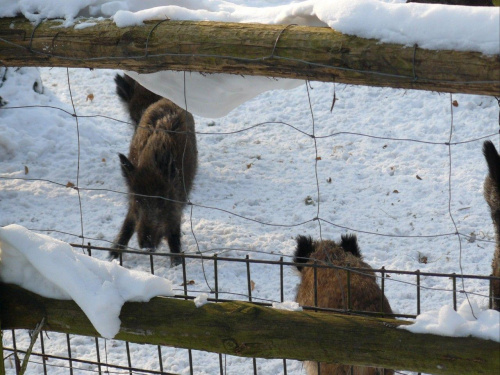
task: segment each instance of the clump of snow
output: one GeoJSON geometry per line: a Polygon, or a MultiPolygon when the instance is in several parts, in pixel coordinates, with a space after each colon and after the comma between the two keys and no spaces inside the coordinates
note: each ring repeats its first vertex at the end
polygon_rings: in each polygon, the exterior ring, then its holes
{"type": "Polygon", "coordinates": [[[83,29],[97,25],[97,23],[95,22],[82,22],[76,25],[75,24],[75,29],[83,29]]]}
{"type": "Polygon", "coordinates": [[[208,76],[204,76],[196,72],[163,71],[149,74],[140,74],[128,71],[127,74],[152,91],[171,100],[178,105],[199,116],[210,118],[218,118],[224,116],[232,110],[248,100],[266,91],[281,89],[293,89],[303,84],[303,80],[287,79],[274,79],[266,77],[252,76],[243,76],[223,74],[212,74],[208,76]]]}
{"type": "Polygon", "coordinates": [[[112,16],[112,18],[115,23],[118,27],[124,27],[140,25],[142,24],[142,20],[135,15],[135,14],[129,11],[121,10],[120,9],[117,13],[112,16]]]}
{"type": "Polygon", "coordinates": [[[272,304],[272,308],[281,310],[294,311],[302,311],[302,307],[300,307],[298,303],[293,301],[286,301],[279,303],[277,302],[273,302],[272,304]]]}
{"type": "Polygon", "coordinates": [[[194,300],[195,306],[198,308],[208,303],[208,294],[206,293],[201,293],[201,294],[197,296],[194,300]]]}
{"type": "Polygon", "coordinates": [[[458,311],[454,311],[452,307],[448,305],[443,306],[438,310],[434,310],[418,315],[414,324],[400,327],[414,333],[428,333],[446,336],[459,337],[464,337],[471,336],[500,342],[500,312],[493,310],[488,310],[480,311],[474,300],[469,301],[464,301],[459,308],[458,311]]]}
{"type": "Polygon", "coordinates": [[[119,316],[122,305],[127,301],[145,302],[158,295],[169,296],[173,295],[172,284],[168,280],[142,272],[126,269],[113,262],[102,261],[77,252],[68,244],[45,235],[34,233],[19,225],[9,225],[0,229],[0,278],[3,282],[16,284],[28,290],[48,298],[73,299],[85,313],[96,329],[103,337],[112,338],[118,333],[120,326],[119,316]]]}

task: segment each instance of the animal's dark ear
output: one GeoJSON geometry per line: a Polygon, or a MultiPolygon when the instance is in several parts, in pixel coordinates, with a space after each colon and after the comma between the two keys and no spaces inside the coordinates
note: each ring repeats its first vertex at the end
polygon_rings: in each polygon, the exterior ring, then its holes
{"type": "Polygon", "coordinates": [[[488,166],[490,177],[494,180],[496,184],[500,184],[500,157],[494,145],[491,141],[485,141],[483,145],[483,153],[485,157],[488,166]]]}
{"type": "Polygon", "coordinates": [[[125,178],[128,181],[130,177],[133,173],[135,169],[135,167],[129,159],[124,155],[120,153],[119,152],[119,156],[121,164],[122,174],[125,178]]]}
{"type": "Polygon", "coordinates": [[[299,264],[308,262],[310,255],[314,252],[315,248],[314,249],[314,244],[311,237],[301,236],[297,236],[296,241],[297,245],[294,256],[294,262],[297,263],[297,269],[302,272],[303,267],[299,265],[299,264]]]}
{"type": "Polygon", "coordinates": [[[117,74],[114,79],[114,80],[116,84],[116,91],[120,98],[126,103],[128,103],[131,99],[134,93],[134,87],[133,83],[135,83],[130,79],[126,79],[129,77],[117,74]]]}
{"type": "Polygon", "coordinates": [[[359,258],[362,258],[361,252],[359,246],[357,242],[357,238],[355,234],[343,234],[345,235],[341,235],[341,247],[343,248],[345,252],[349,252],[353,254],[355,256],[359,258]]]}

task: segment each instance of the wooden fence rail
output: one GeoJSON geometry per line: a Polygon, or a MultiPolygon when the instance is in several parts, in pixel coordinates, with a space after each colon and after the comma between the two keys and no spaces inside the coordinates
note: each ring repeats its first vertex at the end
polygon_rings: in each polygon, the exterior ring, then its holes
{"type": "MultiPolygon", "coordinates": [[[[408,322],[389,319],[381,319],[325,313],[288,311],[259,306],[246,302],[207,303],[198,309],[193,302],[180,299],[156,297],[147,303],[125,303],[120,314],[121,330],[115,338],[136,343],[172,346],[247,357],[280,358],[337,362],[356,365],[368,365],[436,374],[463,375],[500,373],[500,343],[469,337],[449,337],[426,334],[415,334],[397,327],[408,322]]],[[[2,329],[33,329],[45,317],[44,330],[91,336],[99,336],[85,315],[75,302],[45,298],[10,284],[0,284],[0,320],[2,329]]]]}
{"type": "Polygon", "coordinates": [[[20,66],[109,68],[129,70],[143,73],[163,70],[194,71],[206,73],[223,73],[291,78],[397,88],[491,95],[500,95],[500,55],[487,56],[477,52],[437,51],[386,43],[342,34],[329,28],[317,27],[185,21],[150,21],[141,26],[119,28],[111,20],[90,20],[96,25],[81,29],[63,28],[58,20],[45,21],[36,26],[23,18],[1,18],[0,23],[0,64],[7,67],[20,66]]]}

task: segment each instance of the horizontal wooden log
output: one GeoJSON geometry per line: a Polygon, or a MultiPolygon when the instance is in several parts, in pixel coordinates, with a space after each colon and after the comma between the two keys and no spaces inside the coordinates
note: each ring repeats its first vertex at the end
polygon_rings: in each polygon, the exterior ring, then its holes
{"type": "MultiPolygon", "coordinates": [[[[156,297],[147,303],[125,303],[120,314],[121,328],[116,338],[136,343],[148,343],[248,357],[327,361],[359,365],[368,365],[436,374],[498,374],[500,369],[499,343],[475,338],[455,338],[426,334],[415,334],[397,327],[408,322],[389,319],[380,319],[324,313],[283,311],[242,302],[209,303],[197,309],[193,302],[180,299],[156,297]]],[[[73,301],[48,299],[9,284],[0,284],[0,316],[2,329],[33,329],[45,316],[46,320],[44,330],[91,336],[99,336],[85,315],[73,301]]]]}
{"type": "Polygon", "coordinates": [[[46,21],[36,26],[23,18],[2,18],[0,22],[0,63],[5,66],[25,66],[121,69],[144,73],[162,70],[191,71],[292,78],[373,86],[491,95],[500,95],[500,55],[486,56],[476,52],[438,51],[385,43],[342,34],[329,28],[317,27],[185,21],[151,21],[142,26],[119,28],[110,20],[90,20],[96,25],[80,29],[61,27],[61,21],[56,20],[46,21]]]}

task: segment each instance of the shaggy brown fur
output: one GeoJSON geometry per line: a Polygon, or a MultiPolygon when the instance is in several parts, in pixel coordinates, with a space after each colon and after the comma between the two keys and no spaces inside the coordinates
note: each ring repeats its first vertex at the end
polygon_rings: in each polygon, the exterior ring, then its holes
{"type": "MultiPolygon", "coordinates": [[[[193,184],[197,166],[197,149],[193,116],[167,99],[160,99],[153,104],[143,113],[132,140],[128,158],[119,153],[123,174],[129,190],[129,209],[115,242],[115,248],[125,248],[134,232],[137,232],[139,246],[154,251],[165,237],[172,253],[181,253],[180,231],[182,212],[193,184]]],[[[179,263],[179,258],[172,258],[172,266],[179,263]]],[[[117,257],[119,253],[113,252],[110,257],[117,257]]],[[[139,91],[135,91],[131,103],[139,91]]]]}
{"type": "MultiPolygon", "coordinates": [[[[485,141],[483,147],[483,152],[488,166],[489,172],[484,183],[484,197],[490,208],[491,217],[495,228],[496,240],[496,247],[492,264],[492,272],[493,276],[500,277],[500,156],[492,142],[488,141],[485,141]]],[[[500,311],[500,281],[496,280],[492,282],[493,308],[500,311]]]]}
{"type": "MultiPolygon", "coordinates": [[[[294,261],[298,263],[311,263],[315,261],[320,264],[344,267],[363,268],[371,269],[369,265],[362,260],[362,256],[358,246],[356,236],[343,236],[340,244],[330,240],[314,241],[309,237],[297,236],[297,247],[294,261]]],[[[359,273],[351,272],[350,277],[351,289],[351,309],[361,311],[393,313],[385,296],[381,307],[381,290],[376,282],[375,274],[371,272],[359,273]]],[[[317,268],[317,307],[348,309],[347,293],[348,289],[347,282],[347,274],[345,270],[329,268],[317,268]]],[[[299,264],[297,268],[301,271],[301,282],[299,286],[296,301],[303,306],[315,306],[314,289],[314,272],[313,267],[304,267],[299,264]]],[[[351,375],[351,366],[330,363],[320,363],[320,375],[351,375]]],[[[353,366],[353,375],[370,375],[383,374],[383,369],[369,367],[353,366]]],[[[306,361],[305,366],[308,375],[318,375],[318,367],[316,362],[306,361]]],[[[393,370],[385,370],[385,375],[393,375],[393,370]]]]}

